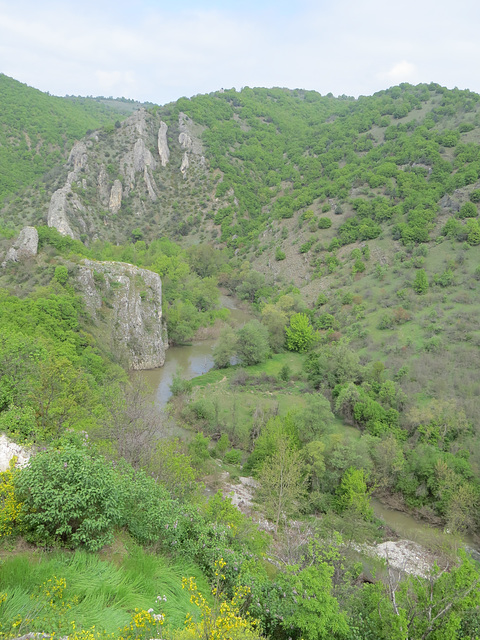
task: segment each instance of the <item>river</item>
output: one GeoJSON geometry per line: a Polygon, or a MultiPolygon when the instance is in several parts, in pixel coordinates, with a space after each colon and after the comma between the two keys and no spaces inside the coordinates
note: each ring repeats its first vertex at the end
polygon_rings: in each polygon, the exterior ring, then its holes
{"type": "MultiPolygon", "coordinates": [[[[155,403],[159,410],[163,410],[172,394],[170,388],[174,375],[180,371],[183,377],[190,379],[202,375],[214,367],[212,352],[216,339],[207,339],[193,342],[191,345],[170,347],[166,353],[166,358],[164,366],[157,369],[138,372],[154,391],[155,403]]],[[[421,544],[442,546],[450,537],[443,534],[441,530],[416,519],[412,515],[388,508],[376,499],[372,499],[372,504],[376,516],[383,521],[402,538],[412,540],[421,544]]],[[[240,303],[234,298],[222,295],[220,300],[223,307],[230,309],[231,313],[231,318],[235,326],[240,326],[252,319],[253,315],[240,307],[240,303]]],[[[191,436],[191,432],[179,427],[173,427],[171,434],[187,439],[191,436]]],[[[462,542],[472,549],[478,545],[472,538],[465,536],[462,542]]],[[[456,543],[449,541],[449,546],[456,543]]],[[[460,543],[457,538],[456,544],[460,543]]]]}
{"type": "MultiPolygon", "coordinates": [[[[170,386],[176,373],[181,372],[184,378],[189,379],[202,375],[214,367],[212,352],[217,339],[207,339],[194,342],[190,345],[170,347],[166,352],[165,364],[161,368],[139,372],[141,376],[155,392],[155,405],[162,410],[171,396],[170,386]]],[[[234,298],[224,295],[220,295],[220,302],[223,307],[230,309],[230,318],[236,327],[241,326],[253,318],[252,314],[240,307],[241,303],[234,298]]]]}

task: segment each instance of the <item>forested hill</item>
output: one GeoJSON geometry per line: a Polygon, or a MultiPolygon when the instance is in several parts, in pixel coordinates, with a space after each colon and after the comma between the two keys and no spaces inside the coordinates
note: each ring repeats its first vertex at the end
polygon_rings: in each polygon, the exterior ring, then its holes
{"type": "Polygon", "coordinates": [[[54,167],[63,163],[75,140],[83,137],[88,131],[116,121],[127,113],[130,109],[114,110],[102,102],[86,99],[68,99],[51,96],[17,81],[3,74],[0,74],[0,201],[7,195],[19,192],[21,188],[32,183],[54,167]]]}
{"type": "MultiPolygon", "coordinates": [[[[435,84],[413,86],[405,84],[365,98],[322,96],[312,91],[247,88],[185,98],[164,107],[151,107],[142,136],[155,164],[149,163],[150,187],[142,181],[131,191],[125,169],[125,127],[108,127],[89,140],[90,174],[78,193],[91,221],[85,235],[124,241],[135,228],[148,240],[162,232],[217,242],[241,253],[261,252],[274,259],[274,240],[278,258],[290,242],[291,220],[302,216],[317,233],[298,236],[302,253],[318,251],[321,244],[338,246],[377,238],[383,230],[404,244],[428,242],[438,231],[438,224],[451,213],[460,214],[447,226],[447,234],[475,244],[480,235],[476,218],[475,186],[480,169],[480,96],[469,91],[449,90],[435,84]],[[124,198],[114,218],[104,216],[108,201],[101,197],[99,180],[103,163],[111,187],[116,178],[122,183],[124,198]],[[171,156],[168,162],[160,161],[156,135],[161,121],[169,125],[166,140],[171,156]],[[458,212],[471,195],[475,206],[470,203],[458,212]]],[[[33,204],[21,200],[7,206],[2,217],[12,225],[45,223],[50,195],[64,182],[68,168],[60,170],[67,157],[62,152],[103,118],[108,119],[100,103],[86,101],[80,113],[70,101],[48,97],[2,77],[6,97],[2,96],[3,118],[10,122],[22,121],[8,134],[17,141],[4,150],[4,161],[9,163],[8,171],[2,173],[10,188],[21,181],[10,174],[15,171],[25,183],[57,163],[55,171],[44,181],[45,195],[33,204]],[[44,160],[37,150],[47,146],[51,150],[44,160]]]]}
{"type": "Polygon", "coordinates": [[[1,76],[0,179],[4,179],[0,215],[0,431],[35,449],[29,465],[0,473],[0,639],[47,632],[75,640],[241,638],[283,640],[475,640],[480,630],[480,570],[457,536],[469,535],[477,548],[480,529],[480,327],[479,205],[480,201],[480,95],[435,85],[402,85],[359,100],[285,88],[231,90],[132,111],[125,119],[104,99],[53,98],[1,76]],[[213,337],[213,370],[190,381],[177,372],[172,378],[168,415],[153,411],[150,394],[127,370],[129,353],[139,359],[143,336],[164,338],[163,321],[175,345],[213,337]],[[401,539],[374,515],[371,496],[438,526],[421,547],[401,539]],[[378,570],[370,554],[382,540],[400,550],[400,569],[407,572],[406,553],[414,559],[413,576],[378,570]],[[243,300],[252,319],[238,327],[220,301],[220,290],[243,300]],[[125,334],[119,308],[139,327],[139,307],[152,305],[142,333],[125,334]],[[224,497],[234,486],[241,508],[251,510],[265,531],[224,497]],[[168,435],[179,428],[195,432],[184,442],[168,435]]]}

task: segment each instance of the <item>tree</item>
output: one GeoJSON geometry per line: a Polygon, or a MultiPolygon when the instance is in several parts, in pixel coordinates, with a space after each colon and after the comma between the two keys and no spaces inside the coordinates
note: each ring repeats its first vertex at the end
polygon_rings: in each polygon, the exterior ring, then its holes
{"type": "Polygon", "coordinates": [[[232,358],[235,356],[237,349],[237,339],[235,333],[231,327],[227,326],[222,329],[218,340],[214,347],[212,355],[216,368],[225,368],[230,366],[232,358]]]}
{"type": "Polygon", "coordinates": [[[257,490],[257,497],[261,503],[265,505],[266,516],[273,520],[277,531],[282,517],[287,518],[297,513],[305,496],[307,478],[303,473],[300,453],[292,449],[288,437],[283,437],[278,441],[276,452],[264,462],[259,475],[259,486],[257,490]]]}
{"type": "Polygon", "coordinates": [[[340,611],[339,604],[335,597],[331,594],[334,568],[325,562],[319,562],[298,572],[291,571],[283,575],[280,582],[283,586],[286,599],[284,606],[287,610],[282,625],[288,632],[292,627],[301,630],[301,637],[307,640],[331,640],[349,637],[349,628],[344,613],[340,611]]]}
{"type": "Polygon", "coordinates": [[[474,218],[478,216],[478,211],[476,206],[473,202],[467,202],[463,204],[458,213],[458,217],[463,219],[466,218],[474,218]]]}
{"type": "Polygon", "coordinates": [[[288,323],[287,314],[276,305],[268,304],[262,308],[262,323],[268,328],[270,345],[274,352],[278,352],[282,350],[285,344],[285,325],[288,323]]]}
{"type": "Polygon", "coordinates": [[[423,295],[427,293],[429,286],[428,279],[424,269],[418,270],[412,286],[415,292],[419,295],[423,295]]]}
{"type": "Polygon", "coordinates": [[[300,440],[305,443],[320,439],[324,435],[330,431],[335,419],[332,413],[329,401],[320,393],[317,393],[312,395],[304,409],[295,416],[295,423],[297,427],[300,440]]]}
{"type": "Polygon", "coordinates": [[[342,513],[348,510],[357,514],[366,520],[371,520],[373,516],[373,510],[370,504],[370,495],[371,491],[367,489],[367,477],[363,469],[357,469],[351,466],[345,473],[339,486],[336,493],[336,503],[338,511],[342,513]]]}
{"type": "Polygon", "coordinates": [[[303,313],[295,313],[290,320],[290,325],[286,330],[286,347],[291,351],[306,352],[313,342],[314,338],[314,330],[307,315],[303,313]]]}
{"type": "Polygon", "coordinates": [[[164,425],[165,419],[154,406],[151,396],[151,390],[141,378],[135,377],[129,383],[121,387],[112,389],[105,398],[105,403],[108,409],[98,434],[100,438],[105,439],[113,445],[116,455],[124,459],[136,468],[140,468],[147,463],[154,450],[154,442],[164,434],[164,425]]]}
{"type": "Polygon", "coordinates": [[[257,320],[253,320],[245,324],[237,333],[237,352],[242,364],[249,366],[263,362],[267,359],[270,349],[267,328],[257,320]]]}

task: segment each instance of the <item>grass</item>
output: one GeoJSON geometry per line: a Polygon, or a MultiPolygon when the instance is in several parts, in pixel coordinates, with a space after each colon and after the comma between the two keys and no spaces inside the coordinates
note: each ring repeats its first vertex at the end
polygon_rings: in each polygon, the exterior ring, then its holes
{"type": "Polygon", "coordinates": [[[37,551],[20,553],[3,559],[0,565],[0,582],[2,592],[7,593],[7,599],[0,607],[0,619],[6,627],[17,618],[36,617],[37,630],[35,625],[16,629],[24,632],[33,630],[48,631],[41,628],[44,615],[52,615],[45,600],[36,596],[45,582],[55,577],[65,579],[66,585],[62,600],[69,605],[63,616],[58,616],[60,636],[72,630],[71,621],[75,621],[76,629],[96,627],[112,634],[128,623],[135,608],[144,609],[154,608],[156,612],[160,611],[156,602],[157,595],[166,596],[166,601],[161,604],[161,612],[165,613],[167,622],[175,628],[182,627],[187,612],[194,615],[195,607],[190,603],[189,594],[182,589],[182,577],[195,576],[201,592],[208,596],[210,591],[207,580],[193,563],[185,560],[171,561],[164,557],[148,553],[131,543],[131,548],[119,566],[98,556],[79,551],[74,553],[58,551],[51,553],[37,551]]]}

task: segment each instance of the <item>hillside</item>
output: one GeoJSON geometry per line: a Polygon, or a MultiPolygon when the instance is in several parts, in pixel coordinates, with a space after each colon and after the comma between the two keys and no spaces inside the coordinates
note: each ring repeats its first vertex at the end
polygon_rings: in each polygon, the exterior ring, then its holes
{"type": "Polygon", "coordinates": [[[5,100],[5,160],[17,174],[26,162],[25,182],[6,185],[0,220],[0,429],[37,452],[28,468],[0,473],[0,632],[0,638],[47,630],[76,640],[118,638],[327,640],[476,639],[479,626],[479,566],[461,550],[465,537],[478,548],[480,489],[480,327],[480,224],[480,95],[435,85],[403,85],[359,99],[300,90],[247,88],[185,98],[164,106],[140,105],[106,99],[54,98],[0,77],[18,104],[19,124],[14,126],[14,99],[5,100]],[[133,370],[164,362],[165,322],[171,346],[212,337],[214,370],[191,381],[175,371],[167,413],[158,413],[133,370]],[[434,554],[425,571],[393,573],[366,556],[382,541],[407,543],[374,515],[371,496],[437,527],[411,553],[434,554]],[[248,309],[250,320],[237,325],[221,303],[220,290],[248,309]],[[246,488],[238,511],[225,494],[246,488]]]}
{"type": "Polygon", "coordinates": [[[58,98],[47,94],[19,82],[0,73],[0,103],[2,107],[0,134],[0,202],[7,196],[19,195],[21,189],[35,182],[49,171],[62,164],[74,141],[84,136],[88,131],[116,121],[119,117],[123,118],[130,110],[115,111],[103,101],[58,98]]]}

